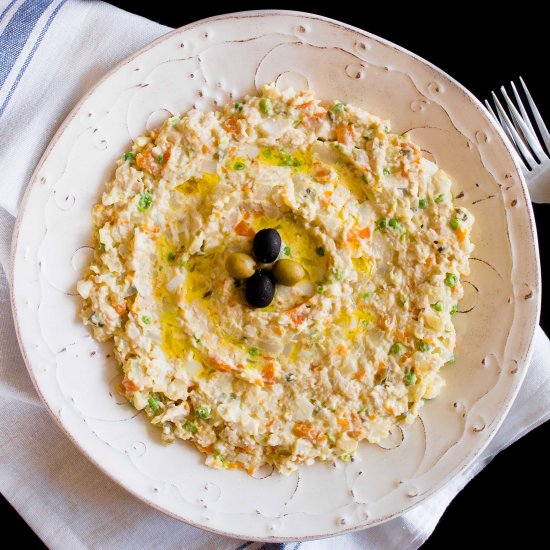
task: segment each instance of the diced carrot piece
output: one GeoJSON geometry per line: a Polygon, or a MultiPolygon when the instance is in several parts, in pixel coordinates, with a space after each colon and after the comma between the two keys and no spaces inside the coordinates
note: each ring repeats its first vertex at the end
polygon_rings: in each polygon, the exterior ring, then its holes
{"type": "Polygon", "coordinates": [[[336,349],[338,354],[342,356],[344,356],[347,354],[347,350],[345,346],[343,344],[339,344],[336,349]]]}
{"type": "Polygon", "coordinates": [[[228,132],[235,136],[236,135],[240,133],[240,128],[237,117],[229,117],[222,125],[222,127],[228,132]]]}
{"type": "Polygon", "coordinates": [[[273,363],[269,361],[265,366],[262,371],[262,377],[265,384],[270,385],[275,383],[276,382],[275,375],[275,368],[273,363]]]}
{"type": "Polygon", "coordinates": [[[235,227],[234,229],[237,234],[241,236],[252,238],[254,237],[255,233],[251,226],[244,220],[241,220],[235,227]]]}
{"type": "Polygon", "coordinates": [[[463,242],[466,236],[466,230],[461,229],[456,231],[457,240],[460,242],[463,242]]]}
{"type": "Polygon", "coordinates": [[[348,429],[350,426],[350,422],[347,418],[339,417],[336,421],[338,422],[336,423],[344,429],[348,429]]]}
{"type": "Polygon", "coordinates": [[[307,317],[307,313],[305,311],[301,311],[291,310],[290,316],[293,323],[297,325],[301,324],[307,317]]]}
{"type": "Polygon", "coordinates": [[[348,145],[352,143],[353,139],[353,128],[351,125],[347,125],[341,124],[336,129],[336,136],[338,142],[344,145],[348,145]]]}
{"type": "Polygon", "coordinates": [[[123,380],[122,384],[127,391],[131,391],[132,392],[140,390],[140,387],[138,386],[131,380],[125,376],[123,380]]]}

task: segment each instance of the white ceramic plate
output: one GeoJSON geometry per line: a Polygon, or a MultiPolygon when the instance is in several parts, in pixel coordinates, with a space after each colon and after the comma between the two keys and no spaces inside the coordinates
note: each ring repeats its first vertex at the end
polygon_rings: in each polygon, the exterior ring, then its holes
{"type": "Polygon", "coordinates": [[[56,419],[79,448],[108,475],[138,497],[170,515],[211,530],[241,538],[279,540],[327,536],[380,523],[408,510],[470,464],[486,445],[508,411],[526,372],[540,304],[540,283],[534,224],[524,182],[500,133],[481,106],[466,90],[433,66],[398,47],[365,32],[316,15],[270,11],[227,15],[195,23],[166,35],[111,71],[76,107],[51,142],[30,183],[14,237],[12,283],[13,307],[25,360],[39,393],[56,419]],[[447,386],[438,398],[426,405],[418,421],[389,438],[382,446],[361,444],[356,462],[307,466],[287,477],[274,474],[257,480],[240,471],[211,470],[202,464],[203,457],[189,444],[160,445],[158,431],[116,395],[117,373],[107,346],[99,346],[77,319],[78,300],[74,285],[89,259],[90,211],[118,157],[134,138],[170,115],[195,107],[208,110],[256,91],[262,83],[313,88],[321,98],[351,102],[392,121],[393,130],[407,133],[452,176],[457,204],[467,206],[476,216],[473,238],[476,245],[469,282],[457,319],[458,341],[456,364],[443,368],[447,386]]]}

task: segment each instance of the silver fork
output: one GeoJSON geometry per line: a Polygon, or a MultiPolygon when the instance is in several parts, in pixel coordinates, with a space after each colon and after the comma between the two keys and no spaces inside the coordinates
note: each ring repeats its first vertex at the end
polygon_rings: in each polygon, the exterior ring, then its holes
{"type": "Polygon", "coordinates": [[[520,81],[531,112],[530,117],[521,99],[514,82],[510,82],[516,104],[509,97],[505,87],[501,86],[500,91],[508,110],[503,107],[496,94],[492,91],[492,98],[496,109],[496,113],[486,99],[485,104],[493,117],[502,127],[513,146],[519,164],[526,179],[532,202],[550,203],[550,158],[546,152],[550,152],[550,134],[521,76],[520,81]],[[532,116],[541,135],[543,144],[539,139],[531,121],[532,116]]]}

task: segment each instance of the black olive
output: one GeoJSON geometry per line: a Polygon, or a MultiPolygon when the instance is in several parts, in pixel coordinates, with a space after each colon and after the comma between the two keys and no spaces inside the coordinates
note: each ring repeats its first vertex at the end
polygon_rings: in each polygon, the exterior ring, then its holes
{"type": "Polygon", "coordinates": [[[259,269],[251,277],[246,280],[245,296],[248,303],[253,307],[262,308],[267,306],[272,302],[275,291],[275,287],[270,273],[259,269]]]}
{"type": "Polygon", "coordinates": [[[263,229],[256,233],[253,243],[253,248],[255,256],[258,262],[263,263],[271,263],[275,261],[279,255],[282,243],[281,238],[277,230],[270,228],[263,229]]]}

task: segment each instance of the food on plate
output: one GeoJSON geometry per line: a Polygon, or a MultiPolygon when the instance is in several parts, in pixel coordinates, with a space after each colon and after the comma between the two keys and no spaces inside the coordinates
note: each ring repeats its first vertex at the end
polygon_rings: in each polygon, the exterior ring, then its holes
{"type": "Polygon", "coordinates": [[[120,390],[137,410],[144,410],[168,442],[178,438],[193,441],[211,467],[253,471],[266,463],[285,473],[316,460],[350,459],[362,439],[377,444],[399,423],[413,423],[425,400],[437,396],[444,382],[439,370],[454,359],[455,333],[452,318],[463,292],[461,279],[469,273],[470,235],[474,219],[470,212],[453,204],[452,181],[406,136],[390,132],[390,123],[342,101],[322,102],[309,91],[280,91],[268,84],[258,97],[248,97],[214,112],[193,111],[169,118],[159,129],[137,138],[122,158],[93,213],[95,254],[86,277],[77,284],[83,301],[81,316],[99,341],[114,340],[114,350],[124,376],[120,390]]]}

